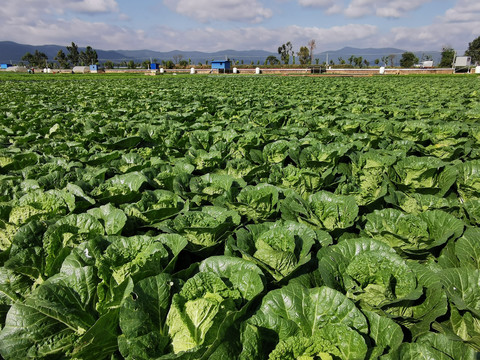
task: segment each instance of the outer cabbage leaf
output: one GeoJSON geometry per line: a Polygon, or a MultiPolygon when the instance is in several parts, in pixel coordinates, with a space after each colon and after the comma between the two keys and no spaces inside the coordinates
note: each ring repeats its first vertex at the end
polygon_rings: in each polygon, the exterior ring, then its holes
{"type": "Polygon", "coordinates": [[[395,209],[376,210],[366,215],[366,223],[364,229],[365,233],[388,244],[393,247],[408,253],[422,254],[435,247],[442,245],[451,238],[455,239],[462,235],[464,227],[464,223],[452,215],[440,210],[435,210],[423,212],[418,215],[412,214],[407,214],[395,209]]]}
{"type": "Polygon", "coordinates": [[[27,193],[18,200],[18,205],[23,206],[30,205],[37,209],[43,210],[51,214],[58,214],[63,215],[74,210],[75,208],[75,197],[70,193],[63,190],[51,190],[44,192],[39,189],[32,192],[27,193]]]}
{"type": "Polygon", "coordinates": [[[240,222],[240,217],[236,211],[214,206],[203,206],[200,211],[188,211],[176,217],[171,224],[172,232],[177,232],[186,238],[189,242],[190,247],[194,249],[210,247],[218,244],[218,243],[227,232],[237,226],[240,222]]]}
{"type": "Polygon", "coordinates": [[[447,295],[442,285],[439,273],[441,269],[436,263],[422,264],[415,262],[409,262],[408,265],[415,273],[419,282],[419,287],[423,287],[423,295],[420,299],[399,304],[396,309],[394,308],[390,309],[391,312],[402,318],[402,324],[409,329],[413,339],[416,339],[418,336],[430,331],[432,324],[446,314],[448,310],[448,304],[447,295]]]}
{"type": "Polygon", "coordinates": [[[447,360],[452,359],[431,347],[425,344],[415,343],[403,343],[397,350],[381,358],[383,360],[447,360]]]}
{"type": "Polygon", "coordinates": [[[350,144],[344,144],[335,142],[333,143],[324,145],[324,144],[318,142],[304,148],[301,152],[299,158],[299,164],[301,168],[307,167],[312,168],[316,168],[319,170],[324,170],[337,164],[340,158],[350,150],[351,146],[350,144]]]}
{"type": "Polygon", "coordinates": [[[355,238],[353,239],[348,239],[340,242],[334,246],[324,247],[318,251],[317,256],[319,262],[319,266],[317,271],[325,285],[338,290],[344,290],[344,284],[343,277],[349,264],[356,257],[364,252],[377,251],[388,253],[395,253],[393,249],[385,243],[369,238],[355,238]]]}
{"type": "Polygon", "coordinates": [[[109,179],[96,188],[92,190],[91,194],[100,202],[105,204],[109,202],[116,204],[131,202],[140,197],[139,191],[144,184],[148,182],[148,180],[141,172],[131,172],[123,175],[117,175],[109,179]]]}
{"type": "Polygon", "coordinates": [[[241,190],[237,197],[237,202],[230,205],[242,215],[246,216],[247,218],[256,222],[270,218],[277,210],[277,206],[279,198],[279,192],[276,187],[268,184],[260,184],[255,186],[247,186],[241,190]]]}
{"type": "Polygon", "coordinates": [[[289,164],[287,166],[272,166],[268,180],[271,183],[287,189],[293,189],[302,195],[316,192],[329,185],[334,181],[335,177],[334,178],[335,173],[333,167],[321,172],[313,168],[299,168],[289,164]]]}
{"type": "Polygon", "coordinates": [[[369,353],[369,359],[376,359],[387,352],[395,351],[403,342],[404,335],[401,327],[391,319],[385,316],[382,316],[370,311],[363,311],[363,312],[367,318],[369,326],[369,335],[374,341],[375,345],[369,353]]]}
{"type": "Polygon", "coordinates": [[[218,174],[212,173],[214,174],[206,174],[200,177],[193,177],[190,181],[190,188],[192,192],[190,196],[194,195],[192,201],[200,205],[203,202],[208,202],[212,204],[221,206],[227,201],[231,202],[239,192],[241,188],[246,186],[246,182],[241,179],[237,179],[230,175],[218,174]]]}
{"type": "Polygon", "coordinates": [[[177,214],[185,208],[185,201],[178,195],[170,191],[164,190],[156,190],[154,191],[145,191],[142,193],[142,197],[140,201],[136,203],[126,205],[124,208],[125,213],[130,217],[138,221],[140,225],[151,224],[171,217],[177,214]]]}
{"type": "Polygon", "coordinates": [[[446,269],[441,272],[441,280],[449,298],[456,306],[460,310],[468,310],[478,318],[480,318],[480,269],[473,270],[469,268],[449,268],[451,269],[446,269]]]}
{"type": "Polygon", "coordinates": [[[436,210],[451,211],[452,208],[460,204],[456,203],[449,199],[434,195],[427,194],[413,193],[408,194],[403,192],[396,191],[390,194],[390,196],[387,201],[391,202],[397,206],[407,213],[412,214],[416,214],[430,210],[436,210]]]}
{"type": "Polygon", "coordinates": [[[73,248],[85,240],[89,237],[97,235],[103,235],[105,231],[99,220],[90,214],[86,213],[79,214],[71,214],[58,220],[55,224],[49,226],[43,237],[43,246],[45,253],[45,274],[52,275],[56,273],[63,261],[73,248]]]}
{"type": "Polygon", "coordinates": [[[104,225],[105,231],[107,235],[116,235],[120,234],[127,220],[127,216],[125,214],[122,210],[116,208],[109,203],[98,208],[88,210],[87,213],[102,221],[104,225]]]}
{"type": "Polygon", "coordinates": [[[199,267],[199,272],[211,272],[223,278],[228,279],[231,288],[238,289],[241,294],[243,299],[249,301],[254,299],[257,295],[263,291],[264,287],[264,276],[260,268],[248,261],[240,258],[225,256],[213,256],[202,261],[199,267]]]}
{"type": "Polygon", "coordinates": [[[119,322],[122,334],[118,339],[119,350],[126,359],[151,359],[163,355],[166,351],[169,339],[165,322],[169,307],[174,283],[170,275],[166,274],[159,274],[159,275],[148,277],[140,281],[133,287],[131,296],[125,299],[121,305],[119,317],[119,322]]]}
{"type": "MultiPolygon", "coordinates": [[[[72,254],[66,258],[59,273],[51,277],[39,286],[27,297],[23,303],[18,302],[11,307],[7,315],[5,326],[0,333],[0,354],[6,359],[31,358],[40,358],[65,354],[72,350],[77,342],[94,326],[97,320],[94,304],[96,296],[96,280],[94,268],[88,265],[76,254],[72,254]]],[[[110,347],[105,347],[104,352],[98,352],[95,356],[105,356],[113,351],[110,347]]],[[[112,338],[103,334],[108,343],[112,338]]],[[[99,344],[101,340],[97,337],[93,336],[99,344]]]]}
{"type": "Polygon", "coordinates": [[[309,359],[319,358],[332,360],[333,358],[357,360],[365,359],[367,352],[367,348],[365,341],[359,333],[342,324],[328,325],[314,333],[311,337],[294,336],[281,341],[269,355],[269,360],[286,360],[309,359]]]}
{"type": "Polygon", "coordinates": [[[433,157],[420,157],[410,156],[404,158],[393,165],[396,175],[391,175],[391,179],[396,183],[403,185],[415,192],[419,192],[424,190],[433,191],[440,196],[444,195],[456,181],[457,171],[455,167],[449,166],[440,159],[433,157]]]}
{"type": "Polygon", "coordinates": [[[471,160],[457,165],[458,173],[458,177],[456,183],[458,192],[461,197],[465,200],[473,198],[480,198],[480,160],[471,160]]]}
{"type": "Polygon", "coordinates": [[[418,338],[416,342],[430,347],[441,353],[446,359],[465,360],[469,360],[474,359],[479,355],[475,353],[474,349],[470,347],[464,343],[460,341],[455,341],[443,334],[435,333],[431,332],[423,335],[418,338]]]}
{"type": "Polygon", "coordinates": [[[131,277],[136,280],[162,273],[169,264],[187,244],[186,240],[182,236],[175,234],[164,234],[152,237],[145,235],[140,235],[129,237],[111,236],[106,239],[110,243],[102,254],[96,259],[100,278],[108,284],[113,280],[116,285],[121,284],[127,277],[131,277]],[[169,248],[172,253],[170,256],[169,248]]]}
{"type": "Polygon", "coordinates": [[[465,232],[462,237],[457,240],[455,244],[455,253],[462,267],[467,267],[473,269],[480,269],[480,229],[476,228],[468,228],[465,232]]]}
{"type": "Polygon", "coordinates": [[[309,289],[296,284],[290,284],[280,289],[273,290],[266,294],[259,309],[248,322],[258,327],[273,330],[281,341],[295,335],[309,337],[324,326],[329,325],[343,324],[363,333],[368,333],[368,328],[366,318],[356,307],[354,303],[344,295],[337,291],[327,287],[309,289]]]}
{"type": "Polygon", "coordinates": [[[470,221],[470,224],[474,226],[480,226],[480,199],[474,199],[472,198],[465,201],[464,206],[466,212],[470,221]]]}

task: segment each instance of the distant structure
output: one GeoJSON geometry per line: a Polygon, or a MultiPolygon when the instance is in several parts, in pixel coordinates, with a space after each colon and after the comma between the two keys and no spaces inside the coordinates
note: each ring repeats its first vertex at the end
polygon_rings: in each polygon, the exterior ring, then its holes
{"type": "Polygon", "coordinates": [[[229,72],[231,68],[231,61],[229,60],[215,60],[211,62],[211,69],[214,70],[218,70],[219,72],[223,71],[224,72],[229,72]]]}
{"type": "Polygon", "coordinates": [[[97,65],[90,65],[89,67],[90,73],[101,73],[105,72],[103,68],[97,65]]]}
{"type": "Polygon", "coordinates": [[[425,69],[428,69],[433,68],[434,64],[434,62],[430,60],[426,61],[423,61],[422,65],[421,67],[425,69]]]}
{"type": "Polygon", "coordinates": [[[90,67],[88,66],[76,66],[72,69],[72,73],[90,73],[90,67]]]}
{"type": "Polygon", "coordinates": [[[457,56],[453,65],[454,73],[461,72],[469,72],[472,65],[471,62],[471,57],[465,56],[457,56]]]}
{"type": "Polygon", "coordinates": [[[9,64],[4,63],[0,64],[0,69],[7,69],[13,65],[10,64],[9,64]]]}

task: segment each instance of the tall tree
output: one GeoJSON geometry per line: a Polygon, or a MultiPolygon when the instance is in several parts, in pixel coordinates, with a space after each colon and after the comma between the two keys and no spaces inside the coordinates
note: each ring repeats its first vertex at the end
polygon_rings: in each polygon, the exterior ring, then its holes
{"type": "Polygon", "coordinates": [[[34,54],[27,52],[22,58],[23,61],[27,61],[30,65],[30,66],[37,67],[43,67],[47,66],[47,64],[48,58],[46,54],[37,50],[36,49],[34,54]]]}
{"type": "Polygon", "coordinates": [[[269,63],[271,65],[276,65],[280,64],[280,62],[277,57],[276,57],[273,55],[269,55],[266,59],[266,63],[269,63]]]}
{"type": "Polygon", "coordinates": [[[302,46],[297,54],[301,65],[305,65],[308,64],[309,60],[311,59],[309,50],[306,46],[302,46]]]}
{"type": "Polygon", "coordinates": [[[359,56],[361,57],[354,57],[354,62],[355,66],[359,67],[359,68],[363,67],[363,57],[359,56]]]}
{"type": "Polygon", "coordinates": [[[67,46],[66,48],[68,52],[67,57],[68,59],[72,65],[72,66],[76,66],[79,65],[80,59],[80,54],[78,48],[78,46],[73,42],[72,41],[71,46],[67,46]]]}
{"type": "Polygon", "coordinates": [[[469,43],[469,46],[465,53],[465,56],[470,56],[471,58],[473,63],[478,62],[480,63],[480,36],[469,43]]]}
{"type": "Polygon", "coordinates": [[[69,67],[69,62],[67,57],[65,53],[60,49],[54,59],[54,60],[58,61],[60,68],[64,68],[64,69],[69,67]]]}
{"type": "Polygon", "coordinates": [[[111,60],[107,60],[104,64],[105,68],[108,69],[112,69],[114,68],[114,64],[111,60]]]}
{"type": "Polygon", "coordinates": [[[179,64],[182,59],[183,59],[183,55],[181,54],[176,54],[174,55],[173,56],[173,60],[174,64],[179,64]]]}
{"type": "Polygon", "coordinates": [[[395,54],[390,54],[389,56],[388,54],[388,59],[390,62],[390,66],[393,67],[394,65],[395,60],[396,56],[395,54]]]}
{"type": "Polygon", "coordinates": [[[442,47],[441,58],[441,60],[439,66],[442,67],[452,67],[453,65],[454,60],[455,56],[455,50],[451,47],[447,45],[442,47]]]}
{"type": "Polygon", "coordinates": [[[92,65],[97,63],[98,61],[98,57],[97,53],[91,46],[87,46],[84,52],[83,50],[79,55],[80,62],[84,65],[92,65]]]}
{"type": "Polygon", "coordinates": [[[281,60],[285,63],[283,64],[288,64],[290,59],[290,56],[293,55],[293,47],[290,41],[289,40],[286,44],[282,44],[282,46],[278,47],[278,54],[280,54],[281,58],[281,60]]]}
{"type": "Polygon", "coordinates": [[[313,58],[314,56],[313,51],[314,51],[316,47],[316,43],[314,39],[313,39],[308,42],[308,46],[310,51],[310,63],[313,64],[313,58]]]}
{"type": "Polygon", "coordinates": [[[413,52],[405,52],[402,54],[402,58],[400,60],[400,66],[407,68],[413,67],[414,64],[418,62],[418,59],[413,52]]]}

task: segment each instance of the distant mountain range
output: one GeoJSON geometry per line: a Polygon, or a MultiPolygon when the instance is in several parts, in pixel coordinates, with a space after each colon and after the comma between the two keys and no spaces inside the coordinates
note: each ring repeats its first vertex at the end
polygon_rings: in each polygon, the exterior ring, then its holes
{"type": "MultiPolygon", "coordinates": [[[[118,63],[132,60],[138,63],[149,60],[158,62],[172,60],[176,57],[181,56],[181,59],[190,60],[192,64],[203,63],[207,61],[224,59],[228,58],[245,64],[256,63],[263,64],[266,58],[271,55],[279,57],[278,53],[261,50],[247,50],[243,51],[233,50],[224,50],[215,52],[183,51],[178,50],[174,51],[164,52],[149,50],[106,50],[96,49],[99,61],[102,63],[108,60],[118,63]]],[[[347,62],[352,55],[356,57],[361,57],[373,64],[376,59],[381,59],[391,54],[396,55],[394,62],[398,65],[401,56],[406,50],[391,48],[360,48],[344,47],[343,49],[315,53],[315,57],[321,63],[332,60],[336,63],[339,63],[339,57],[347,62]]],[[[46,54],[50,62],[53,61],[59,50],[63,50],[67,54],[66,46],[52,45],[40,45],[40,46],[21,44],[9,41],[0,41],[0,63],[17,64],[21,62],[21,58],[28,52],[33,53],[37,50],[46,54]]],[[[438,51],[415,51],[416,56],[421,59],[423,55],[428,55],[432,57],[435,63],[439,63],[441,58],[441,53],[438,51]]],[[[79,48],[80,52],[86,48],[79,48]]]]}

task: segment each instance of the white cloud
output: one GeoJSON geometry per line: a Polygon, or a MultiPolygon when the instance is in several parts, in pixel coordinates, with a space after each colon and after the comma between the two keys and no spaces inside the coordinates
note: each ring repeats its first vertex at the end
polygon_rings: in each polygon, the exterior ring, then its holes
{"type": "Polygon", "coordinates": [[[8,35],[8,40],[35,45],[50,44],[67,44],[73,41],[82,46],[87,45],[96,46],[100,45],[110,48],[111,41],[105,38],[110,37],[116,40],[118,45],[122,44],[131,38],[129,34],[138,32],[125,30],[119,27],[112,26],[99,22],[82,21],[75,17],[77,13],[84,13],[91,14],[113,12],[119,17],[117,0],[44,0],[40,2],[36,0],[24,0],[20,6],[15,1],[8,1],[0,7],[0,32],[8,35]],[[125,36],[124,40],[118,39],[118,33],[125,36]]]}
{"type": "Polygon", "coordinates": [[[193,29],[179,32],[168,28],[159,28],[157,32],[161,41],[162,48],[169,50],[177,49],[182,50],[216,51],[227,49],[245,50],[252,49],[261,49],[274,51],[283,43],[291,41],[296,52],[300,47],[306,45],[311,38],[316,40],[318,52],[327,47],[335,46],[335,44],[356,41],[374,36],[378,31],[377,26],[367,25],[351,24],[343,26],[336,26],[331,28],[303,27],[294,25],[281,28],[270,29],[263,27],[246,27],[238,29],[230,29],[219,31],[210,27],[193,29]]]}
{"type": "Polygon", "coordinates": [[[325,13],[329,15],[340,13],[343,11],[343,4],[339,3],[339,1],[331,0],[298,0],[298,1],[301,6],[315,8],[321,8],[325,9],[325,13]]]}
{"type": "Polygon", "coordinates": [[[375,15],[379,17],[396,18],[402,17],[415,10],[424,4],[433,0],[352,0],[344,12],[346,16],[356,18],[368,15],[375,15]]]}
{"type": "Polygon", "coordinates": [[[462,22],[469,22],[478,20],[480,16],[480,2],[477,0],[458,0],[456,6],[446,11],[445,16],[442,17],[442,20],[449,23],[462,22]]]}
{"type": "Polygon", "coordinates": [[[74,11],[86,13],[95,13],[118,12],[118,5],[116,0],[72,0],[68,1],[63,1],[62,3],[65,7],[70,9],[74,11]]]}
{"type": "Polygon", "coordinates": [[[164,4],[175,12],[195,19],[201,22],[208,22],[214,20],[239,21],[245,21],[253,23],[258,23],[271,17],[273,13],[271,9],[265,8],[258,0],[164,0],[164,4]]]}
{"type": "Polygon", "coordinates": [[[28,17],[35,12],[39,16],[47,14],[61,14],[69,11],[73,12],[88,13],[92,14],[99,13],[118,12],[119,7],[116,0],[45,0],[41,1],[33,0],[23,0],[21,3],[10,1],[5,2],[0,9],[0,15],[19,16],[26,13],[28,17]]]}
{"type": "Polygon", "coordinates": [[[354,0],[348,1],[346,6],[343,1],[327,0],[298,0],[298,3],[302,6],[324,8],[326,14],[330,14],[343,13],[345,16],[353,18],[360,18],[365,16],[374,15],[378,17],[395,18],[399,18],[404,16],[418,8],[424,4],[433,1],[431,0],[354,0]]]}
{"type": "Polygon", "coordinates": [[[26,11],[22,16],[4,17],[6,12],[0,12],[0,33],[8,34],[8,40],[26,44],[38,45],[51,44],[64,45],[69,44],[73,41],[82,47],[88,45],[98,49],[111,49],[128,47],[135,48],[138,44],[146,45],[144,30],[135,30],[123,27],[115,26],[100,22],[94,22],[86,21],[75,18],[67,20],[63,19],[53,19],[47,16],[40,17],[38,13],[26,11]]]}
{"type": "Polygon", "coordinates": [[[302,6],[309,7],[313,7],[328,8],[332,6],[336,3],[335,0],[298,0],[299,4],[302,6]]]}
{"type": "MultiPolygon", "coordinates": [[[[7,40],[36,45],[49,44],[66,45],[73,41],[80,46],[89,45],[97,49],[140,49],[144,48],[161,51],[176,50],[188,50],[211,51],[227,49],[245,50],[252,49],[263,49],[275,52],[282,43],[291,41],[296,51],[311,39],[315,39],[317,44],[317,52],[336,49],[346,46],[363,47],[395,47],[407,50],[440,50],[443,45],[449,45],[460,51],[465,50],[469,43],[479,35],[480,23],[480,2],[476,0],[458,0],[454,6],[436,19],[434,23],[414,28],[401,26],[385,30],[370,24],[349,24],[327,28],[293,25],[274,28],[250,25],[218,29],[212,26],[198,26],[191,29],[161,26],[156,29],[141,30],[111,25],[98,21],[90,21],[76,17],[75,12],[84,11],[91,13],[108,9],[115,11],[114,19],[123,17],[114,0],[103,0],[94,4],[85,0],[78,1],[46,0],[40,3],[36,0],[24,0],[25,6],[18,7],[13,1],[8,1],[0,7],[0,32],[8,36],[7,40]]],[[[408,11],[412,11],[415,5],[409,0],[399,7],[399,2],[386,0],[382,3],[375,0],[353,0],[348,2],[359,7],[357,14],[371,6],[377,14],[404,14],[408,11]],[[398,12],[389,13],[388,8],[398,12]]],[[[270,11],[259,4],[260,0],[229,0],[225,3],[242,10],[242,6],[255,5],[245,20],[253,22],[271,15],[270,11]]],[[[334,11],[330,0],[296,0],[307,6],[323,6],[323,12],[334,11]]],[[[199,10],[199,6],[193,6],[191,15],[205,21],[213,18],[194,11],[199,10]]],[[[179,5],[185,6],[194,0],[177,0],[179,5]]],[[[225,9],[219,9],[215,16],[220,16],[225,9]]],[[[342,5],[342,1],[336,1],[333,7],[342,5]]],[[[207,0],[197,0],[199,4],[205,4],[207,0]]]]}
{"type": "Polygon", "coordinates": [[[452,8],[447,10],[443,16],[439,16],[434,23],[415,28],[403,27],[396,27],[391,29],[390,33],[382,37],[379,41],[379,46],[385,46],[393,44],[398,47],[410,50],[436,50],[440,51],[442,47],[446,45],[451,46],[461,53],[468,47],[468,43],[480,35],[479,31],[480,27],[480,3],[476,0],[458,0],[452,8]]]}

